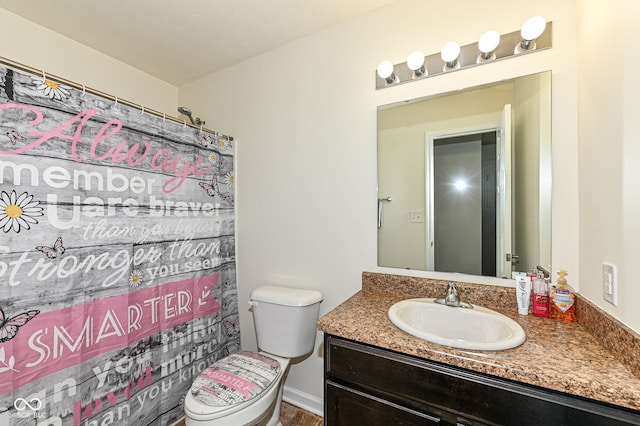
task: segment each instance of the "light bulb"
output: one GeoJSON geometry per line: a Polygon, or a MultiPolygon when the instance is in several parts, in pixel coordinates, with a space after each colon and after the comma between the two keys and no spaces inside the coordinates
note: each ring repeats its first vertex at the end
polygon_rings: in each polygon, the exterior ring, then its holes
{"type": "Polygon", "coordinates": [[[413,71],[413,78],[426,76],[428,74],[426,69],[424,65],[425,61],[425,58],[423,53],[419,51],[414,51],[408,56],[407,61],[407,67],[413,71]]]}
{"type": "Polygon", "coordinates": [[[463,191],[468,188],[469,185],[468,184],[465,180],[461,179],[454,181],[454,186],[457,191],[463,191]]]}
{"type": "Polygon", "coordinates": [[[422,52],[418,51],[414,51],[408,56],[407,60],[407,64],[408,68],[414,71],[419,70],[423,65],[425,60],[424,55],[422,52]]]}
{"type": "Polygon", "coordinates": [[[377,72],[380,77],[386,80],[387,79],[393,74],[393,69],[394,67],[392,62],[387,60],[384,60],[378,65],[377,72]]]}
{"type": "Polygon", "coordinates": [[[544,31],[546,27],[546,21],[544,17],[540,16],[535,16],[528,19],[523,25],[521,31],[521,35],[523,39],[529,41],[534,40],[540,36],[544,31]]]}
{"type": "Polygon", "coordinates": [[[497,31],[488,31],[483,34],[480,38],[478,43],[478,47],[480,51],[486,54],[494,51],[497,47],[500,41],[500,35],[497,31]]]}
{"type": "Polygon", "coordinates": [[[455,42],[449,42],[443,46],[441,53],[441,57],[445,63],[451,63],[455,62],[458,57],[460,53],[460,46],[455,42]]]}

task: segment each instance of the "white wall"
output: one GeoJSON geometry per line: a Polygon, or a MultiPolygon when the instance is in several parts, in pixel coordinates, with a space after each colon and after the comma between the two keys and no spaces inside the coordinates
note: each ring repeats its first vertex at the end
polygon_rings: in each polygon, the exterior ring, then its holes
{"type": "Polygon", "coordinates": [[[580,276],[582,293],[636,331],[640,331],[640,316],[638,308],[640,297],[640,283],[636,269],[640,256],[640,186],[640,127],[638,99],[640,92],[640,83],[637,77],[640,62],[634,40],[640,38],[640,30],[636,19],[640,14],[640,2],[633,0],[619,0],[604,3],[597,0],[583,0],[579,24],[579,145],[580,251],[580,276]],[[602,301],[602,262],[614,263],[618,269],[618,307],[602,301]],[[601,61],[595,52],[606,52],[606,57],[615,58],[616,66],[609,66],[601,61]]]}
{"type": "Polygon", "coordinates": [[[177,97],[178,89],[174,86],[79,43],[0,8],[0,38],[2,42],[0,49],[0,56],[39,70],[44,70],[46,74],[54,75],[118,97],[160,112],[166,112],[168,116],[177,116],[177,97]]]}
{"type": "MultiPolygon", "coordinates": [[[[446,5],[440,0],[402,0],[385,8],[305,38],[179,88],[179,100],[205,118],[212,127],[237,137],[237,237],[238,275],[243,347],[256,348],[249,310],[243,308],[252,289],[269,281],[318,289],[326,295],[320,311],[325,314],[360,289],[362,271],[403,272],[395,269],[378,268],[376,264],[376,106],[541,71],[553,69],[553,140],[554,176],[562,176],[553,182],[553,267],[570,270],[573,285],[578,281],[578,213],[576,41],[576,1],[541,0],[537,2],[486,1],[464,0],[446,5]],[[375,69],[382,58],[403,63],[409,53],[417,48],[428,54],[435,53],[450,39],[465,44],[473,42],[485,31],[492,28],[503,34],[518,29],[527,18],[538,13],[553,21],[554,47],[550,50],[379,91],[375,91],[375,69]]],[[[292,369],[287,385],[320,398],[322,394],[322,359],[317,353],[292,369]]],[[[412,272],[422,276],[438,276],[434,273],[412,272]]]]}

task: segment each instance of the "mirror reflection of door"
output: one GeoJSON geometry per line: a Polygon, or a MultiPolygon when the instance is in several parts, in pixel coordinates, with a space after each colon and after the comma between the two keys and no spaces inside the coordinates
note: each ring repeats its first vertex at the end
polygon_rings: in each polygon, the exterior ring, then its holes
{"type": "MultiPolygon", "coordinates": [[[[505,262],[506,256],[510,253],[511,227],[510,209],[504,208],[510,205],[510,137],[511,132],[510,123],[502,121],[501,128],[428,138],[427,155],[426,187],[430,222],[427,231],[427,265],[437,271],[489,276],[510,276],[510,262],[505,262]]],[[[510,116],[510,105],[505,106],[505,114],[510,116]]]]}
{"type": "Polygon", "coordinates": [[[433,175],[434,219],[433,252],[435,270],[447,272],[458,272],[479,275],[495,276],[496,266],[496,228],[495,224],[496,208],[496,131],[482,133],[434,139],[433,156],[433,175]]]}

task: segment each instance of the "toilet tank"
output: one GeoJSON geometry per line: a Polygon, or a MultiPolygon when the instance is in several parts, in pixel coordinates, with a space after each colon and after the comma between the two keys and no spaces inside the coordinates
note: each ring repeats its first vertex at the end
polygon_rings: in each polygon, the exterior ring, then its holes
{"type": "Polygon", "coordinates": [[[259,350],[278,356],[289,358],[293,358],[305,355],[313,351],[315,342],[320,303],[322,299],[322,295],[319,291],[267,285],[255,289],[251,294],[249,303],[252,308],[258,347],[259,350]]]}

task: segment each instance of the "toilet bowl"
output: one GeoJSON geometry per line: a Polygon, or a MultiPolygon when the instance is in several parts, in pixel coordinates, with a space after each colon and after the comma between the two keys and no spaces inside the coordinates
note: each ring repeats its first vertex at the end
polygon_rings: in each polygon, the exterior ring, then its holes
{"type": "Polygon", "coordinates": [[[249,302],[253,315],[259,352],[242,351],[219,360],[203,371],[195,380],[185,398],[184,407],[187,426],[278,426],[283,389],[291,358],[300,357],[312,353],[315,343],[316,327],[322,295],[318,291],[274,286],[262,286],[253,291],[249,302]]]}

